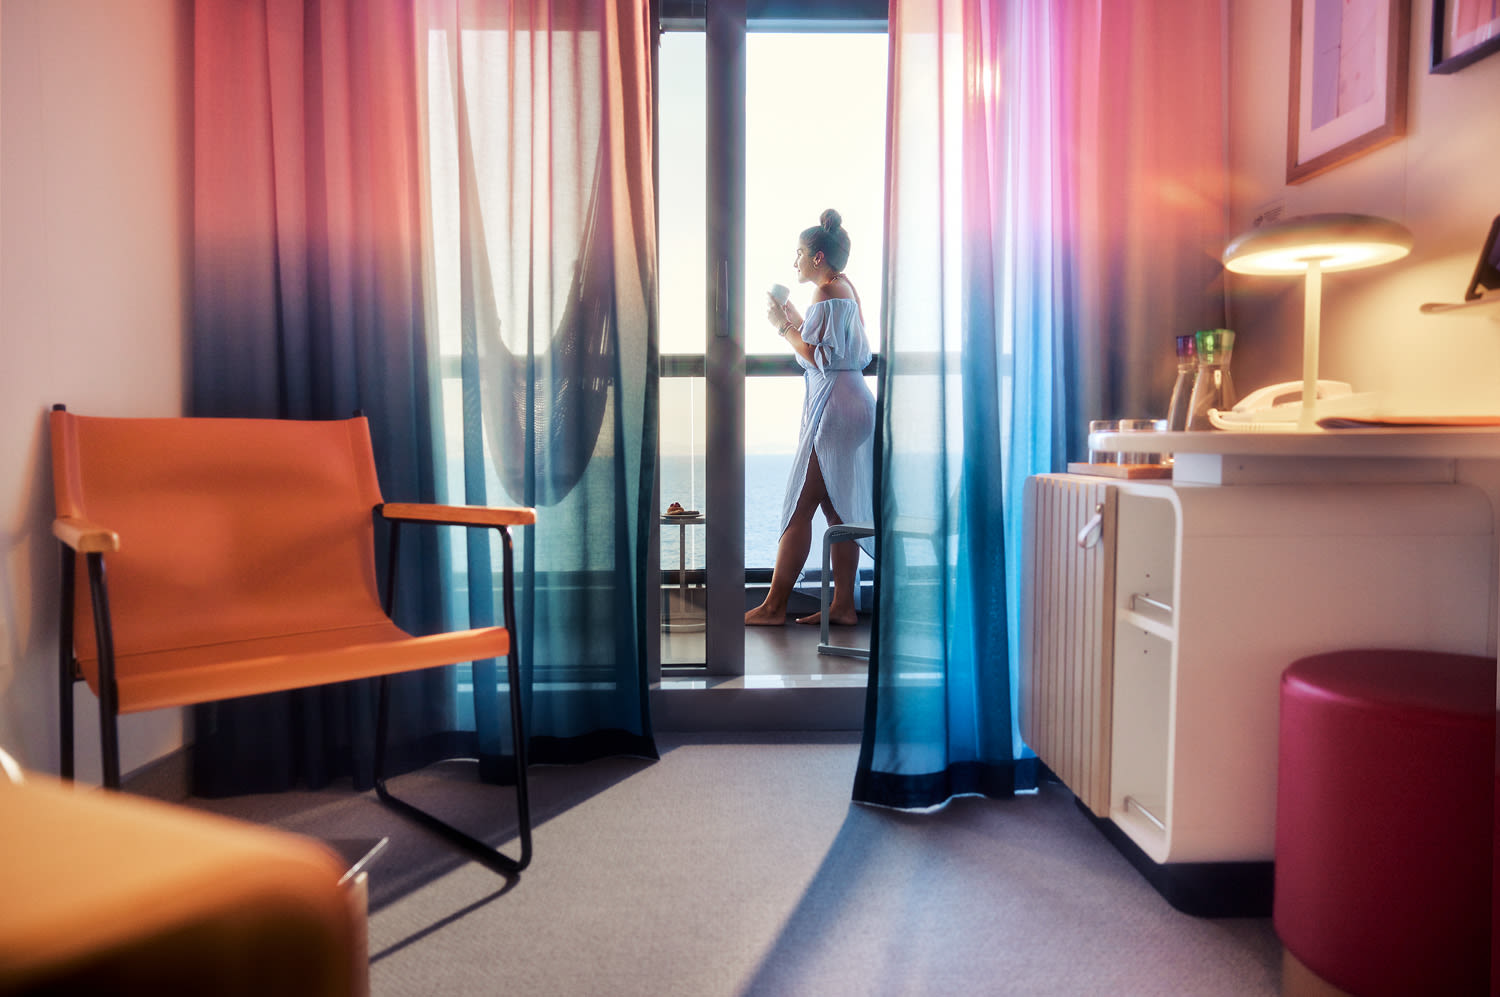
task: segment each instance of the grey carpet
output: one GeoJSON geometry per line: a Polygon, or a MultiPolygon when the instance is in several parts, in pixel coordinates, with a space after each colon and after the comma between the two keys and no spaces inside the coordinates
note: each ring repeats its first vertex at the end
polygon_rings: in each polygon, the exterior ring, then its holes
{"type": "MultiPolygon", "coordinates": [[[[929,814],[909,814],[855,805],[849,799],[858,747],[844,735],[667,736],[658,762],[616,758],[583,766],[534,768],[535,861],[514,883],[470,861],[366,795],[336,790],[190,802],[208,809],[331,838],[389,835],[392,842],[371,869],[372,994],[667,995],[923,995],[927,994],[1122,995],[1272,995],[1279,991],[1280,949],[1267,919],[1199,920],[1171,909],[1088,822],[1066,790],[1056,785],[1006,802],[963,798],[929,814]]],[[[510,792],[472,784],[466,765],[454,763],[397,780],[395,787],[499,844],[514,832],[510,792]]]]}

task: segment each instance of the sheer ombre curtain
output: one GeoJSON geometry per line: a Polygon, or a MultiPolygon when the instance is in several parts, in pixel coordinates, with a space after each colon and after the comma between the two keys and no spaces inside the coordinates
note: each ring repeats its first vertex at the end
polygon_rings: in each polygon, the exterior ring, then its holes
{"type": "MultiPolygon", "coordinates": [[[[646,558],[656,439],[657,369],[650,31],[647,5],[625,0],[418,0],[428,222],[427,323],[438,349],[447,461],[443,475],[457,499],[472,504],[516,504],[538,507],[538,523],[519,546],[521,663],[528,687],[533,761],[573,762],[616,752],[655,756],[648,715],[645,614],[646,558]]],[[[468,594],[455,623],[486,624],[494,614],[499,562],[488,538],[477,535],[452,552],[455,588],[468,594]]],[[[507,742],[496,687],[504,672],[488,664],[474,668],[475,703],[496,715],[479,732],[486,757],[507,742]]]]}
{"type": "MultiPolygon", "coordinates": [[[[537,505],[541,523],[518,536],[523,666],[533,687],[533,760],[565,760],[619,752],[654,754],[646,713],[643,600],[649,485],[653,471],[656,384],[649,138],[649,52],[644,11],[631,2],[428,2],[424,0],[201,0],[194,7],[194,266],[190,414],[343,419],[359,408],[370,419],[383,491],[390,499],[537,505]]],[[[373,769],[373,684],[352,683],[200,708],[195,731],[196,792],[211,794],[319,786],[342,776],[369,787],[373,769]]],[[[484,663],[396,680],[389,765],[398,771],[456,755],[477,756],[490,778],[512,777],[506,710],[499,709],[503,669],[484,663]]],[[[498,619],[498,568],[487,539],[419,530],[404,539],[397,621],[415,633],[498,619]]]]}
{"type": "MultiPolygon", "coordinates": [[[[438,432],[423,310],[419,139],[414,32],[410,0],[203,0],[194,6],[193,313],[191,317],[189,415],[329,419],[363,411],[370,421],[382,491],[393,500],[432,501],[439,497],[434,444],[438,432]]],[[[360,789],[373,784],[374,682],[366,681],[214,704],[195,709],[194,792],[205,795],[278,790],[350,777],[360,789]]],[[[435,672],[395,678],[391,766],[400,771],[449,755],[464,742],[452,673],[435,672]]],[[[396,619],[412,633],[440,629],[446,612],[437,538],[419,530],[404,554],[396,619]]]]}
{"type": "Polygon", "coordinates": [[[1221,4],[1186,0],[892,0],[888,142],[887,268],[877,449],[877,614],[863,745],[854,793],[857,801],[919,809],[968,793],[1002,797],[1035,785],[1036,765],[1018,736],[1016,704],[1022,483],[1029,474],[1058,470],[1081,452],[1087,418],[1164,412],[1173,372],[1173,335],[1223,321],[1216,257],[1225,230],[1221,4]]]}

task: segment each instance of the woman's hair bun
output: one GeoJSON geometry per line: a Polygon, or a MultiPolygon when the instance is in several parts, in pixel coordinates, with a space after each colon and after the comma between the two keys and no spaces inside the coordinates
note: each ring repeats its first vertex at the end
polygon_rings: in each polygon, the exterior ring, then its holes
{"type": "Polygon", "coordinates": [[[829,266],[836,272],[842,271],[847,262],[850,250],[850,235],[843,229],[841,215],[835,209],[826,209],[820,216],[819,224],[803,231],[798,238],[810,255],[823,254],[829,266]]]}

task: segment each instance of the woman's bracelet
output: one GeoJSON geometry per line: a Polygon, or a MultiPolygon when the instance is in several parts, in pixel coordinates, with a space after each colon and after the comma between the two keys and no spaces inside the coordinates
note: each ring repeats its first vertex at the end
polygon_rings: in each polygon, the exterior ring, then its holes
{"type": "Polygon", "coordinates": [[[782,324],[781,331],[781,335],[785,336],[790,331],[795,331],[800,334],[801,329],[792,325],[788,320],[782,324]]]}

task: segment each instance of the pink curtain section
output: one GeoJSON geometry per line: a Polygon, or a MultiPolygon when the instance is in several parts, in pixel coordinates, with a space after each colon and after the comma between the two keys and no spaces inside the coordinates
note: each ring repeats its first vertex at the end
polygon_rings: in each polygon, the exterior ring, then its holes
{"type": "Polygon", "coordinates": [[[1229,238],[1224,32],[1224,4],[1199,0],[1065,0],[1056,4],[1061,138],[1058,178],[1078,259],[1078,350],[1074,381],[1081,395],[1074,419],[1164,417],[1174,374],[1173,336],[1223,325],[1223,281],[1219,255],[1229,238]]]}
{"type": "Polygon", "coordinates": [[[888,297],[893,328],[960,322],[960,262],[995,269],[1000,347],[1008,354],[1024,348],[1016,332],[1046,324],[1068,370],[1016,367],[1018,377],[1047,373],[1067,395],[1065,433],[1073,440],[1089,418],[1164,416],[1174,372],[1173,336],[1223,324],[1223,291],[1218,254],[1228,239],[1223,29],[1223,4],[1198,0],[1050,0],[1046,2],[995,2],[991,0],[894,0],[891,10],[892,72],[889,183],[888,297]]]}
{"type": "Polygon", "coordinates": [[[421,342],[420,171],[412,0],[259,0],[199,3],[195,15],[195,318],[200,337],[216,340],[197,354],[201,404],[213,410],[264,409],[267,397],[279,398],[277,415],[306,416],[327,407],[357,404],[362,393],[374,419],[385,405],[355,388],[361,365],[377,365],[393,350],[408,367],[407,353],[421,342]]]}

